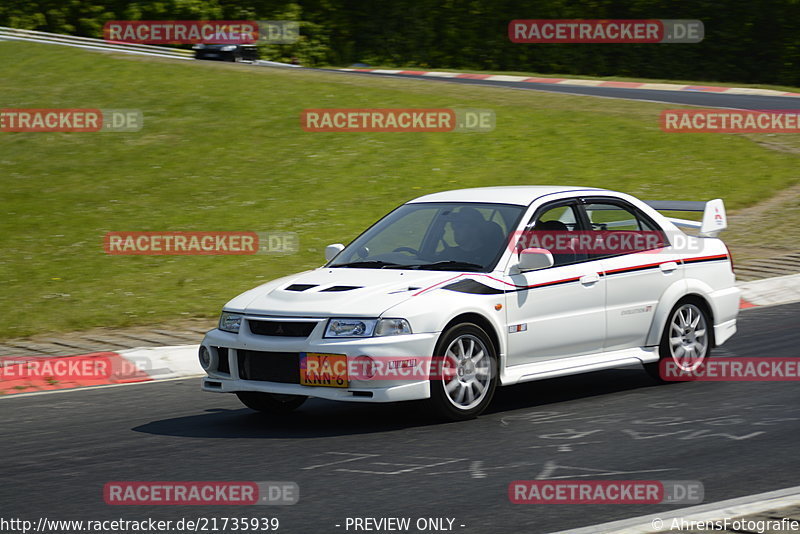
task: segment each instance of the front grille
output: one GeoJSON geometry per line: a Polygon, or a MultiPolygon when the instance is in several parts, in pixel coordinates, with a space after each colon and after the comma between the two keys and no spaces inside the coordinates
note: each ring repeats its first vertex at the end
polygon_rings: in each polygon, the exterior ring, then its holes
{"type": "Polygon", "coordinates": [[[299,353],[273,352],[268,352],[248,350],[237,350],[239,377],[244,380],[267,381],[272,382],[300,384],[299,353]]]}
{"type": "Polygon", "coordinates": [[[250,331],[254,334],[267,336],[307,338],[313,330],[317,323],[315,322],[298,322],[276,321],[248,320],[250,331]]]}
{"type": "Polygon", "coordinates": [[[217,352],[218,358],[217,371],[221,373],[230,374],[230,370],[229,357],[228,359],[229,352],[228,348],[224,347],[213,347],[217,352]]]}

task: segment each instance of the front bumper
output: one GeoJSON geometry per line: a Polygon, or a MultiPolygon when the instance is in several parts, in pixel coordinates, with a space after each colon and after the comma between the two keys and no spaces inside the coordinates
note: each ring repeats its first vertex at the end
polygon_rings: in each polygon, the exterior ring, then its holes
{"type": "Polygon", "coordinates": [[[308,338],[261,336],[249,333],[245,327],[238,335],[216,329],[207,333],[202,344],[212,355],[212,368],[207,371],[208,376],[202,380],[202,390],[214,392],[232,392],[247,391],[299,395],[335,400],[378,403],[425,399],[430,397],[429,381],[416,379],[372,380],[350,380],[347,388],[305,386],[298,383],[289,383],[242,379],[239,372],[238,350],[293,353],[309,352],[343,354],[350,359],[360,356],[383,358],[399,358],[430,357],[433,353],[439,333],[429,333],[353,339],[326,339],[321,337],[321,330],[325,328],[323,321],[308,338]],[[216,360],[220,357],[217,347],[226,348],[229,373],[220,372],[216,360]]]}
{"type": "Polygon", "coordinates": [[[428,381],[410,382],[402,385],[380,388],[351,387],[347,388],[315,387],[271,382],[253,381],[226,378],[222,379],[207,377],[202,380],[202,389],[206,391],[231,393],[245,391],[263,392],[306,396],[341,401],[383,403],[425,399],[430,397],[430,390],[428,381]]]}

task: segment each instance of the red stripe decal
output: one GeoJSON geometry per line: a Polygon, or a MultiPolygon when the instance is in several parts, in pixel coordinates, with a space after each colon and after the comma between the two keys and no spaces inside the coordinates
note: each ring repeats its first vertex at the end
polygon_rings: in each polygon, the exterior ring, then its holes
{"type": "Polygon", "coordinates": [[[628,271],[642,269],[647,268],[656,267],[664,263],[670,263],[668,262],[658,262],[656,263],[638,265],[626,267],[605,271],[605,274],[611,274],[628,271]]]}
{"type": "Polygon", "coordinates": [[[708,260],[713,259],[728,259],[728,257],[725,253],[721,255],[716,255],[700,257],[685,259],[683,261],[684,263],[688,263],[696,261],[708,260]]]}
{"type": "Polygon", "coordinates": [[[582,277],[572,277],[574,278],[569,278],[556,281],[546,282],[540,284],[536,284],[528,286],[518,287],[521,289],[526,288],[524,289],[536,288],[563,283],[577,281],[582,277]]]}

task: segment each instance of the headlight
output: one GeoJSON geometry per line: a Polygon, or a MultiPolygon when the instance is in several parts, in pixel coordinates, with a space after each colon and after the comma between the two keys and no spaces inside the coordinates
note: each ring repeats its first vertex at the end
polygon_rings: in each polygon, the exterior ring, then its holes
{"type": "Polygon", "coordinates": [[[221,330],[234,333],[238,333],[239,332],[243,316],[241,314],[225,312],[222,312],[219,322],[218,328],[221,330]]]}
{"type": "Polygon", "coordinates": [[[236,45],[229,45],[221,48],[221,51],[226,52],[228,52],[236,50],[236,45]]]}
{"type": "Polygon", "coordinates": [[[406,334],[412,333],[409,323],[404,319],[367,319],[335,318],[329,320],[325,333],[325,338],[360,338],[376,336],[384,336],[406,334]]]}
{"type": "Polygon", "coordinates": [[[192,46],[192,49],[198,50],[206,48],[204,44],[196,44],[192,46]]]}
{"type": "Polygon", "coordinates": [[[330,319],[326,328],[325,337],[371,337],[376,326],[377,320],[373,319],[343,319],[337,318],[335,319],[330,319]]]}
{"type": "Polygon", "coordinates": [[[408,334],[412,333],[410,325],[406,319],[380,319],[375,329],[375,336],[386,336],[408,334]]]}

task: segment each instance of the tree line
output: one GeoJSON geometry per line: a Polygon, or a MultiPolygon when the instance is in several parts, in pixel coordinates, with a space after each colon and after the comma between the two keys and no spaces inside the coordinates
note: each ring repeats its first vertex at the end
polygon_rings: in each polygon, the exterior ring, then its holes
{"type": "Polygon", "coordinates": [[[800,87],[800,0],[338,0],[141,0],[132,2],[117,0],[3,0],[0,4],[0,25],[4,26],[101,38],[103,25],[110,20],[300,20],[301,39],[292,45],[262,45],[266,58],[282,61],[294,58],[307,65],[349,65],[355,63],[393,67],[511,71],[601,76],[622,76],[664,79],[776,84],[800,87]],[[506,30],[513,19],[699,19],[705,24],[705,39],[696,44],[519,44],[510,42],[506,30]]]}

